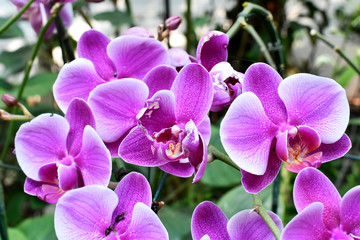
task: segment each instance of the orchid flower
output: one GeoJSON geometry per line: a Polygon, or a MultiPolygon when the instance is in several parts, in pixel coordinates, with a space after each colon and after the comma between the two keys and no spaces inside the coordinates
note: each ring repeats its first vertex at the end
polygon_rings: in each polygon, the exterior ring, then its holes
{"type": "Polygon", "coordinates": [[[129,78],[134,78],[142,80],[149,71],[153,68],[160,65],[169,65],[170,61],[166,50],[160,42],[152,38],[148,38],[131,35],[121,36],[112,40],[103,34],[95,30],[89,30],[82,35],[77,46],[78,58],[63,66],[53,87],[54,97],[61,110],[65,113],[71,100],[75,97],[81,98],[87,101],[91,91],[98,85],[120,79],[129,78]]]}
{"type": "MultiPolygon", "coordinates": [[[[146,105],[137,115],[138,126],[134,127],[121,143],[119,150],[119,154],[126,162],[144,166],[157,166],[164,171],[177,176],[184,177],[188,177],[195,173],[194,182],[199,180],[204,173],[207,159],[207,147],[210,137],[210,122],[207,116],[212,100],[213,94],[213,90],[211,80],[207,71],[200,64],[187,64],[179,73],[176,77],[171,88],[171,91],[163,90],[156,92],[150,99],[146,101],[146,105]]],[[[138,92],[138,98],[142,97],[146,99],[147,94],[145,86],[142,93],[138,92]]],[[[134,109],[134,105],[123,104],[122,109],[134,109]]],[[[119,123],[120,126],[124,124],[119,123]]]]}
{"type": "Polygon", "coordinates": [[[344,89],[332,79],[306,74],[295,74],[283,80],[277,72],[266,64],[258,63],[249,67],[244,76],[243,92],[231,105],[221,124],[220,135],[223,146],[230,157],[241,169],[243,175],[242,180],[244,187],[248,192],[257,193],[271,183],[278,173],[282,162],[287,163],[286,169],[297,172],[306,167],[319,167],[321,163],[341,157],[349,150],[351,143],[348,137],[344,132],[349,120],[349,106],[344,89]]]}
{"type": "Polygon", "coordinates": [[[74,99],[71,103],[67,112],[65,118],[55,114],[42,114],[31,121],[22,125],[15,136],[15,149],[18,162],[27,177],[25,184],[25,192],[31,195],[35,195],[41,199],[49,203],[56,203],[59,198],[67,191],[81,186],[95,184],[107,186],[109,182],[111,174],[111,157],[109,152],[102,141],[93,128],[95,124],[94,118],[90,109],[84,101],[79,99],[74,99]]]}
{"type": "Polygon", "coordinates": [[[151,209],[152,198],[150,186],[145,177],[138,173],[128,173],[119,183],[114,191],[102,186],[86,186],[82,188],[69,191],[60,198],[56,206],[55,213],[55,231],[59,240],[90,240],[102,239],[113,240],[168,240],[168,233],[158,217],[151,209]]]}
{"type": "MultiPolygon", "coordinates": [[[[51,14],[51,5],[49,0],[35,0],[33,4],[23,13],[22,17],[29,20],[31,25],[37,34],[39,34],[42,28],[47,22],[51,14]]],[[[71,4],[65,4],[61,10],[60,10],[59,14],[63,21],[66,27],[70,26],[73,18],[73,12],[71,4]]],[[[20,10],[23,6],[27,4],[28,0],[11,0],[14,5],[20,10]]],[[[44,36],[44,38],[48,38],[54,33],[55,29],[55,25],[53,22],[49,27],[44,36]]],[[[65,1],[68,2],[70,1],[65,1]]]]}
{"type": "MultiPolygon", "coordinates": [[[[259,239],[266,240],[275,240],[274,236],[265,222],[256,212],[249,210],[244,210],[239,212],[233,216],[229,220],[219,207],[213,203],[208,201],[206,201],[199,204],[194,211],[191,222],[191,231],[193,240],[241,240],[245,239],[248,240],[255,240],[259,239]]],[[[280,218],[275,214],[269,211],[268,213],[278,227],[282,230],[283,226],[280,218]]]]}
{"type": "Polygon", "coordinates": [[[303,239],[306,240],[354,240],[360,239],[360,185],[351,189],[341,198],[336,188],[326,176],[318,170],[313,168],[306,168],[299,173],[295,181],[293,194],[295,206],[299,214],[287,224],[282,235],[282,239],[287,240],[303,239]]]}

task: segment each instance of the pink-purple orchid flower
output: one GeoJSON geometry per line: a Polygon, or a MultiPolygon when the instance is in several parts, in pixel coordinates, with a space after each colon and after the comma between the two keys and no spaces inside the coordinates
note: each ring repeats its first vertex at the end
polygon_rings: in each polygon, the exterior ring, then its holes
{"type": "Polygon", "coordinates": [[[266,64],[258,63],[249,67],[244,76],[243,92],[231,105],[221,124],[220,135],[222,143],[226,151],[232,159],[241,169],[243,175],[242,180],[244,187],[248,192],[257,193],[271,183],[278,173],[283,161],[288,164],[285,168],[296,173],[306,167],[319,167],[321,163],[341,157],[349,150],[351,143],[345,132],[349,119],[349,106],[344,89],[332,79],[306,74],[295,74],[283,80],[277,72],[266,64]]]}
{"type": "MultiPolygon", "coordinates": [[[[194,211],[191,222],[191,231],[193,240],[256,240],[260,239],[265,240],[275,240],[274,236],[265,222],[256,212],[249,210],[244,210],[239,212],[233,216],[229,220],[219,207],[213,203],[208,201],[206,201],[199,204],[194,211]]],[[[282,230],[283,226],[280,218],[272,212],[268,211],[268,213],[277,226],[282,230]]]]}
{"type": "Polygon", "coordinates": [[[98,239],[115,240],[168,240],[168,233],[156,214],[151,209],[152,197],[150,186],[145,177],[138,173],[130,173],[121,180],[114,191],[102,186],[86,186],[82,188],[69,191],[62,197],[58,201],[55,212],[55,228],[56,234],[59,240],[71,240],[75,239],[80,240],[98,239]]]}
{"type": "Polygon", "coordinates": [[[91,91],[98,85],[120,79],[129,78],[134,78],[142,80],[149,71],[155,67],[161,65],[170,65],[170,60],[167,51],[161,43],[155,39],[130,35],[121,36],[112,40],[103,34],[95,30],[89,30],[82,35],[77,46],[78,58],[64,66],[61,70],[53,87],[54,97],[61,110],[65,113],[71,100],[75,97],[81,98],[87,101],[91,91]]]}
{"type": "Polygon", "coordinates": [[[299,173],[295,181],[293,194],[295,206],[299,214],[288,223],[283,232],[282,237],[283,240],[295,240],[299,239],[308,240],[360,240],[360,185],[351,189],[341,198],[336,188],[326,176],[315,168],[306,168],[299,173]]]}
{"type": "Polygon", "coordinates": [[[71,103],[67,112],[65,118],[55,114],[43,114],[37,117],[28,123],[23,124],[18,131],[15,138],[15,149],[18,162],[27,177],[25,184],[25,192],[31,195],[34,195],[47,202],[54,203],[67,191],[75,188],[94,184],[107,186],[109,182],[111,174],[111,157],[109,152],[102,141],[93,128],[95,124],[94,118],[90,109],[84,101],[79,99],[74,99],[71,103]]]}
{"type": "MultiPolygon", "coordinates": [[[[51,14],[51,5],[49,0],[35,0],[33,4],[23,13],[22,17],[29,20],[31,25],[37,34],[39,34],[42,28],[47,22],[51,14]]],[[[69,27],[72,21],[73,15],[72,4],[68,3],[64,5],[59,14],[65,26],[69,27]]],[[[28,0],[11,0],[14,5],[20,10],[23,6],[27,4],[28,0]]],[[[44,36],[44,38],[48,38],[54,33],[55,29],[55,25],[53,22],[49,27],[44,36]]],[[[65,1],[68,2],[70,1],[65,1]]]]}

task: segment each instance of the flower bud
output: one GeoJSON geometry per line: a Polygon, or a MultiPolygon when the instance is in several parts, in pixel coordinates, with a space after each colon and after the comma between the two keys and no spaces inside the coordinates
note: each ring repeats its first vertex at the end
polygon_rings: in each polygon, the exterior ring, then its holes
{"type": "Polygon", "coordinates": [[[17,98],[9,94],[6,94],[6,93],[2,95],[1,100],[7,105],[5,106],[12,107],[13,107],[17,105],[18,103],[18,102],[17,98]]]}
{"type": "Polygon", "coordinates": [[[179,26],[181,22],[181,20],[182,20],[180,16],[172,16],[167,19],[166,19],[165,23],[165,27],[170,30],[176,30],[179,26]]]}

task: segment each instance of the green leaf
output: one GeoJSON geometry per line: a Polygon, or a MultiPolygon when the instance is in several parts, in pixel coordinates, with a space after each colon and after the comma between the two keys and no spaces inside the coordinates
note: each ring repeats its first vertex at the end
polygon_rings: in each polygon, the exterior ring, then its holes
{"type": "Polygon", "coordinates": [[[28,238],[28,239],[35,240],[57,240],[57,239],[54,228],[54,215],[42,215],[44,216],[33,218],[29,218],[25,220],[19,224],[18,229],[22,231],[28,238]]]}
{"type": "Polygon", "coordinates": [[[159,212],[159,217],[167,230],[169,234],[169,239],[174,240],[176,240],[189,239],[185,237],[190,234],[191,216],[191,212],[177,210],[168,206],[164,206],[159,212]]]}
{"type": "Polygon", "coordinates": [[[353,118],[349,120],[349,125],[360,125],[360,118],[353,118]]]}
{"type": "MultiPolygon", "coordinates": [[[[219,206],[229,219],[231,217],[238,212],[247,209],[252,209],[253,207],[253,200],[252,195],[248,193],[244,190],[243,186],[238,186],[229,191],[219,200],[217,205],[219,206]]],[[[264,207],[266,209],[270,209],[271,205],[272,197],[272,185],[271,185],[259,193],[264,207]]]]}
{"type": "Polygon", "coordinates": [[[41,73],[30,78],[27,83],[26,87],[25,87],[23,96],[25,97],[37,95],[43,96],[51,92],[52,87],[57,77],[57,73],[41,73]]]}
{"type": "Polygon", "coordinates": [[[212,186],[219,187],[227,187],[232,186],[238,184],[240,184],[241,180],[241,173],[232,167],[218,160],[215,160],[207,165],[205,173],[201,179],[200,181],[205,184],[212,186]]]}
{"type": "Polygon", "coordinates": [[[117,27],[122,25],[123,24],[131,24],[132,22],[131,16],[126,12],[118,11],[110,11],[108,12],[104,12],[97,14],[92,17],[97,20],[101,20],[110,21],[112,25],[117,26],[117,27]]]}
{"type": "MultiPolygon", "coordinates": [[[[20,27],[15,23],[13,23],[7,30],[0,35],[0,38],[11,38],[20,37],[24,37],[24,35],[20,27]]],[[[8,20],[8,18],[0,18],[0,26],[3,26],[8,20]]]]}
{"type": "Polygon", "coordinates": [[[16,228],[8,228],[9,240],[28,240],[28,239],[23,232],[16,228]]]}
{"type": "Polygon", "coordinates": [[[0,73],[0,78],[5,78],[14,73],[16,73],[24,70],[27,63],[31,56],[33,46],[29,45],[28,45],[11,52],[7,51],[4,51],[0,53],[0,63],[4,64],[4,69],[5,70],[0,73]]]}

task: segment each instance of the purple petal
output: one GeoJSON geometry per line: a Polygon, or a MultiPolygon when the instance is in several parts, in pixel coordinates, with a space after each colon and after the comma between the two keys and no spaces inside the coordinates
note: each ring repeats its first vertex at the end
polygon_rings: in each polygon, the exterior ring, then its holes
{"type": "Polygon", "coordinates": [[[280,75],[273,68],[266,64],[262,63],[257,63],[250,66],[245,73],[243,85],[243,92],[253,92],[260,100],[263,106],[268,117],[273,123],[278,124],[282,122],[286,122],[286,109],[284,104],[280,98],[278,92],[278,87],[282,79],[280,75]]]}
{"type": "Polygon", "coordinates": [[[194,172],[194,167],[189,163],[171,162],[168,163],[160,166],[159,167],[160,169],[166,172],[176,176],[186,178],[191,176],[194,172]]]}
{"type": "Polygon", "coordinates": [[[179,70],[186,65],[190,63],[191,63],[189,56],[189,55],[185,50],[178,48],[172,48],[168,50],[169,58],[170,56],[171,65],[175,67],[178,71],[179,70]]]}
{"type": "Polygon", "coordinates": [[[110,80],[115,78],[114,74],[116,73],[116,68],[114,64],[107,54],[106,50],[107,46],[110,42],[110,39],[102,33],[98,31],[94,30],[89,30],[82,34],[79,40],[77,47],[77,51],[80,58],[85,58],[89,60],[93,63],[97,73],[105,80],[110,80]]]}
{"type": "Polygon", "coordinates": [[[148,89],[145,83],[139,80],[133,79],[122,79],[116,81],[110,82],[99,86],[91,92],[88,102],[95,116],[97,132],[105,142],[113,142],[117,140],[125,133],[137,124],[136,116],[145,105],[148,94],[148,89]]]}
{"type": "Polygon", "coordinates": [[[67,192],[62,198],[60,198],[56,206],[54,219],[55,223],[55,231],[58,239],[66,240],[79,239],[77,240],[102,239],[105,235],[106,229],[110,226],[112,214],[118,202],[118,197],[113,191],[103,186],[91,185],[67,192]]]}
{"type": "Polygon", "coordinates": [[[253,92],[247,92],[237,97],[230,107],[221,124],[220,129],[220,133],[221,141],[227,153],[238,166],[247,172],[258,175],[262,175],[265,173],[268,163],[269,154],[272,141],[277,132],[277,128],[268,118],[265,113],[260,101],[253,92]]]}
{"type": "Polygon", "coordinates": [[[71,166],[61,165],[58,168],[59,187],[63,190],[66,191],[73,189],[77,186],[77,170],[75,166],[71,166]]]}
{"type": "Polygon", "coordinates": [[[134,36],[128,35],[119,37],[113,40],[108,44],[107,51],[109,57],[114,63],[116,67],[117,73],[117,78],[134,78],[141,79],[153,68],[159,65],[169,65],[170,61],[166,50],[162,44],[157,40],[150,38],[142,38],[134,36]]]}
{"type": "Polygon", "coordinates": [[[149,184],[144,176],[138,173],[133,172],[127,175],[120,181],[115,190],[115,192],[119,199],[118,205],[114,211],[112,218],[113,222],[117,216],[124,213],[124,219],[117,224],[116,229],[121,234],[126,231],[130,223],[133,216],[133,211],[136,203],[140,202],[145,204],[147,207],[151,207],[152,200],[152,196],[151,189],[149,184]]]}
{"type": "Polygon", "coordinates": [[[74,159],[80,171],[85,185],[90,185],[94,184],[107,186],[110,180],[112,167],[111,162],[111,156],[108,150],[105,145],[92,127],[86,126],[84,130],[83,139],[83,143],[79,155],[74,159]]]}
{"type": "Polygon", "coordinates": [[[157,91],[162,90],[170,90],[176,76],[177,76],[177,71],[172,68],[168,66],[164,65],[153,68],[145,76],[143,80],[147,85],[149,88],[149,98],[151,98],[157,91]]]}
{"type": "Polygon", "coordinates": [[[281,160],[286,162],[288,159],[288,148],[287,150],[288,143],[288,130],[284,131],[286,132],[279,133],[276,137],[276,151],[277,157],[281,160]]]}
{"type": "Polygon", "coordinates": [[[220,62],[227,61],[227,46],[229,42],[229,38],[225,33],[218,31],[211,31],[201,37],[197,47],[196,56],[202,65],[209,71],[210,71],[212,67],[216,64],[220,62]]]}
{"type": "Polygon", "coordinates": [[[40,199],[48,203],[57,203],[58,199],[66,192],[62,190],[57,186],[57,185],[49,183],[39,181],[35,181],[29,178],[26,178],[24,188],[24,192],[30,195],[36,196],[40,199]]]}
{"type": "MultiPolygon", "coordinates": [[[[273,234],[270,229],[260,215],[253,211],[248,210],[244,210],[232,216],[227,225],[227,229],[230,236],[232,240],[240,240],[244,239],[249,240],[259,240],[257,239],[266,240],[275,240],[275,236],[273,234]]],[[[277,226],[282,230],[283,227],[281,219],[275,214],[269,211],[268,213],[277,226]]]]}
{"type": "Polygon", "coordinates": [[[70,126],[70,130],[67,139],[67,147],[68,151],[72,156],[76,156],[79,152],[81,148],[82,143],[83,133],[85,126],[88,125],[95,128],[95,119],[93,113],[88,105],[85,101],[81,99],[75,98],[71,102],[67,111],[65,117],[68,122],[70,126]]]}
{"type": "Polygon", "coordinates": [[[190,154],[188,158],[190,163],[194,166],[194,176],[193,183],[194,183],[201,179],[202,175],[203,176],[206,169],[207,161],[207,146],[204,141],[201,135],[199,133],[199,138],[200,142],[198,147],[195,152],[190,152],[190,154]]]}
{"type": "Polygon", "coordinates": [[[342,134],[344,135],[337,141],[335,143],[327,144],[322,143],[319,148],[309,153],[309,155],[319,152],[322,152],[322,159],[321,157],[322,162],[325,162],[333,160],[341,157],[347,153],[351,147],[351,142],[349,138],[346,134],[342,134]]]}
{"type": "Polygon", "coordinates": [[[135,205],[133,213],[133,217],[128,229],[124,234],[120,236],[121,240],[134,240],[132,239],[141,240],[169,240],[168,234],[164,226],[161,222],[157,215],[151,210],[151,208],[140,202],[135,205]]]}
{"type": "Polygon", "coordinates": [[[282,162],[279,160],[274,152],[270,152],[268,164],[265,173],[262,175],[255,175],[247,172],[241,169],[242,177],[242,183],[244,187],[245,190],[250,193],[257,193],[264,189],[270,184],[273,182],[280,170],[282,162]]]}
{"type": "Polygon", "coordinates": [[[341,203],[340,216],[340,221],[343,228],[346,232],[354,234],[356,236],[360,236],[360,186],[357,186],[348,191],[344,196],[341,203]]]}
{"type": "Polygon", "coordinates": [[[340,218],[340,207],[341,197],[336,188],[327,177],[318,170],[314,168],[305,168],[298,174],[294,184],[294,188],[293,192],[294,198],[294,203],[296,208],[299,213],[305,208],[309,205],[314,202],[321,202],[324,206],[324,210],[323,219],[324,223],[329,230],[338,226],[339,226],[340,218]]]}
{"type": "Polygon", "coordinates": [[[112,157],[114,158],[119,157],[119,147],[122,142],[127,135],[128,135],[131,130],[131,128],[129,131],[124,134],[123,135],[123,136],[114,142],[104,142],[104,143],[109,151],[112,157]]]}
{"type": "Polygon", "coordinates": [[[66,120],[66,119],[58,115],[42,114],[31,121],[22,125],[15,136],[15,146],[17,159],[20,166],[26,175],[36,181],[40,181],[38,174],[39,169],[44,165],[50,163],[54,163],[66,156],[66,139],[69,129],[69,125],[66,120]]]}
{"type": "Polygon", "coordinates": [[[65,1],[62,3],[66,3],[62,9],[60,11],[60,15],[62,20],[64,24],[64,26],[69,27],[71,24],[73,20],[74,15],[73,11],[73,7],[72,4],[68,3],[71,1],[65,1]]]}
{"type": "Polygon", "coordinates": [[[210,239],[223,240],[229,240],[230,238],[226,228],[228,221],[227,217],[221,210],[218,206],[211,202],[206,201],[199,204],[195,209],[192,216],[191,224],[191,228],[192,236],[193,240],[200,240],[205,235],[209,235],[210,239]]]}
{"type": "Polygon", "coordinates": [[[195,63],[186,65],[179,73],[175,80],[173,85],[171,89],[175,95],[175,111],[177,122],[185,124],[191,119],[196,124],[194,125],[199,125],[209,111],[212,101],[213,96],[213,92],[212,81],[208,72],[200,65],[195,63]]]}
{"type": "Polygon", "coordinates": [[[44,164],[46,165],[41,166],[38,172],[39,179],[44,182],[55,184],[59,183],[58,182],[58,168],[57,163],[53,162],[55,163],[44,164]]]}
{"type": "Polygon", "coordinates": [[[317,202],[311,204],[307,207],[300,213],[288,223],[283,232],[281,239],[286,240],[300,240],[298,239],[307,240],[329,240],[331,236],[328,230],[325,226],[323,222],[323,213],[324,207],[321,203],[317,202]]]}
{"type": "Polygon", "coordinates": [[[202,122],[197,126],[198,130],[201,134],[204,141],[205,145],[208,145],[210,141],[211,135],[211,124],[210,119],[208,115],[206,115],[202,122]]]}
{"type": "Polygon", "coordinates": [[[87,101],[90,93],[96,86],[101,84],[105,82],[96,72],[93,64],[89,60],[80,58],[76,59],[70,63],[64,65],[59,74],[53,86],[53,91],[54,97],[61,110],[65,113],[72,99],[76,97],[80,98],[87,101]]]}
{"type": "Polygon", "coordinates": [[[160,159],[155,156],[154,155],[151,148],[153,143],[145,134],[140,127],[134,127],[130,132],[124,139],[120,145],[119,150],[119,156],[125,161],[129,163],[138,165],[143,166],[157,166],[162,165],[166,163],[166,161],[160,159]]]}
{"type": "Polygon", "coordinates": [[[132,27],[125,31],[122,35],[131,35],[146,38],[154,38],[153,34],[151,32],[144,28],[136,26],[137,27],[132,27]]]}
{"type": "Polygon", "coordinates": [[[347,126],[349,119],[349,106],[345,92],[345,90],[337,83],[333,80],[328,78],[320,77],[308,74],[294,74],[283,81],[279,86],[279,94],[285,105],[287,110],[289,123],[295,126],[304,125],[311,127],[317,131],[321,138],[321,142],[327,144],[335,142],[341,138],[347,126]]]}

